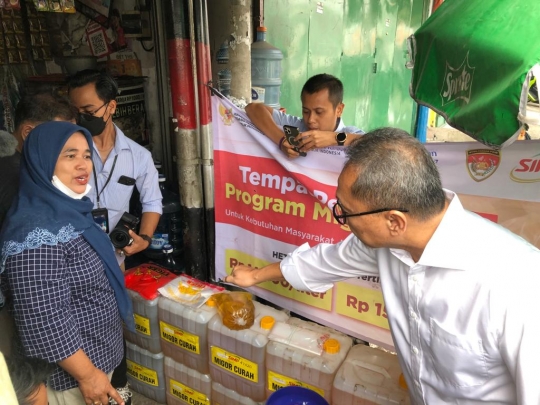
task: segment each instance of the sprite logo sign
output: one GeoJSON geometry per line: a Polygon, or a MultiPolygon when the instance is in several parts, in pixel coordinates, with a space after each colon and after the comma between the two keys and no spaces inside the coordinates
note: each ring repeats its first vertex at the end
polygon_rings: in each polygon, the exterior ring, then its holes
{"type": "Polygon", "coordinates": [[[470,100],[472,86],[474,73],[475,68],[471,67],[468,60],[468,52],[460,67],[456,68],[450,66],[447,61],[443,85],[440,93],[442,100],[442,106],[446,105],[458,99],[462,99],[468,104],[470,100]]]}

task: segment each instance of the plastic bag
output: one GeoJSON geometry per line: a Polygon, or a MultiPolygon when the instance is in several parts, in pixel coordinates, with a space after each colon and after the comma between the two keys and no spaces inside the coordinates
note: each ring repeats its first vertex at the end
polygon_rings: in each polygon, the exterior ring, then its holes
{"type": "Polygon", "coordinates": [[[125,272],[125,283],[127,288],[140,294],[144,298],[151,301],[159,296],[158,289],[178,276],[164,268],[154,264],[143,264],[125,272]]]}
{"type": "Polygon", "coordinates": [[[213,296],[219,314],[224,325],[232,330],[241,330],[250,328],[254,324],[255,310],[251,294],[246,292],[230,292],[226,293],[221,293],[213,296]]]}
{"type": "Polygon", "coordinates": [[[159,292],[164,296],[170,299],[192,308],[198,308],[204,304],[212,295],[219,293],[225,290],[223,287],[216,286],[212,284],[201,281],[188,275],[182,274],[164,286],[159,288],[159,292]]]}

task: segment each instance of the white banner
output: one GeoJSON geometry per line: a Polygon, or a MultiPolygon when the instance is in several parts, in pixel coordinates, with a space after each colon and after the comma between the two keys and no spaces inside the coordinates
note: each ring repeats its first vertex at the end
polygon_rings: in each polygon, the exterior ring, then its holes
{"type": "MultiPolygon", "coordinates": [[[[338,176],[345,161],[344,149],[339,147],[321,149],[309,152],[307,157],[289,160],[274,143],[256,129],[244,113],[227,100],[212,96],[214,143],[215,150],[216,278],[223,278],[238,263],[259,267],[279,260],[298,246],[306,242],[313,246],[319,243],[337,243],[350,233],[348,227],[339,225],[332,217],[331,209],[334,203],[338,176]]],[[[500,153],[489,150],[476,142],[455,144],[431,144],[427,145],[441,172],[444,186],[459,193],[466,207],[510,228],[538,245],[538,225],[531,225],[530,220],[540,208],[540,190],[533,180],[540,181],[540,165],[534,157],[540,153],[540,141],[520,141],[500,153]]],[[[337,283],[333,289],[325,293],[312,293],[296,291],[286,282],[267,282],[249,290],[255,294],[282,307],[351,335],[393,349],[378,277],[360,277],[349,281],[337,283]]]]}

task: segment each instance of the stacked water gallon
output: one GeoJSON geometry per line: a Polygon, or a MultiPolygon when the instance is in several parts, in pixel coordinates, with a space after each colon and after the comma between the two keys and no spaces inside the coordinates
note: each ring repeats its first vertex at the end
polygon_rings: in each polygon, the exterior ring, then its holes
{"type": "Polygon", "coordinates": [[[164,356],[161,350],[158,317],[158,307],[159,297],[148,301],[135,291],[128,289],[128,293],[132,301],[136,328],[135,333],[124,328],[124,335],[127,342],[127,349],[126,353],[128,373],[128,381],[132,385],[134,390],[149,398],[164,404],[166,400],[165,391],[164,364],[164,356]]]}
{"type": "Polygon", "coordinates": [[[251,47],[251,79],[253,88],[252,92],[255,96],[252,101],[262,101],[267,105],[275,109],[279,109],[280,105],[279,100],[280,96],[281,76],[281,63],[283,56],[281,51],[266,41],[266,27],[258,27],[256,40],[251,47]],[[261,100],[260,93],[264,93],[264,100],[261,100]],[[262,89],[262,91],[256,91],[256,89],[262,89]]]}
{"type": "Polygon", "coordinates": [[[268,383],[266,388],[268,396],[278,389],[291,385],[300,386],[314,390],[332,404],[332,385],[337,371],[352,345],[352,339],[341,333],[329,328],[295,318],[291,318],[285,323],[277,323],[274,328],[270,337],[271,341],[266,348],[267,373],[268,383]]]}

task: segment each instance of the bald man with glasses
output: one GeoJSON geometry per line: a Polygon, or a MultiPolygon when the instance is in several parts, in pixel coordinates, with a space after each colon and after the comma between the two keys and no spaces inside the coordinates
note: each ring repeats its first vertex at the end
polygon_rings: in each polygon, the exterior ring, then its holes
{"type": "Polygon", "coordinates": [[[540,404],[540,385],[537,381],[537,361],[540,357],[540,317],[526,313],[528,308],[535,308],[540,302],[537,291],[540,284],[540,251],[526,241],[502,227],[464,209],[456,193],[443,189],[436,165],[424,146],[405,132],[395,128],[383,128],[371,132],[354,141],[348,149],[348,159],[338,179],[337,202],[333,209],[334,218],[342,225],[349,225],[352,234],[338,244],[321,244],[311,248],[305,243],[281,261],[259,269],[238,265],[224,281],[243,287],[248,287],[266,281],[287,280],[295,289],[322,292],[333,287],[335,282],[367,275],[380,277],[391,332],[413,404],[461,403],[466,404],[540,404]]]}

